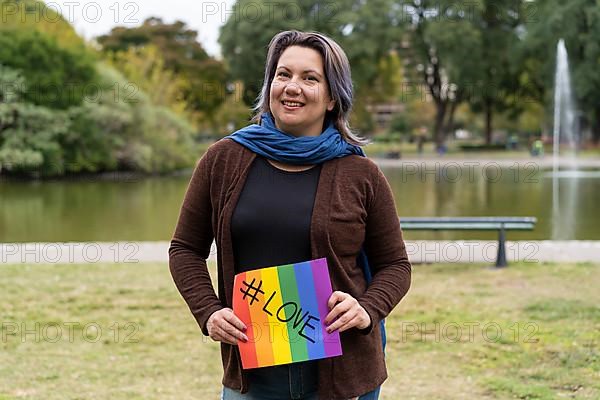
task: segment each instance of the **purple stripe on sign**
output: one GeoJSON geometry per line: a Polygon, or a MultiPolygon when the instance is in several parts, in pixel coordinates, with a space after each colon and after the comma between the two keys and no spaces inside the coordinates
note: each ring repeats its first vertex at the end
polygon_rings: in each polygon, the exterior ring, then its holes
{"type": "MultiPolygon", "coordinates": [[[[300,301],[303,312],[309,312],[312,317],[307,328],[303,330],[306,336],[311,338],[306,341],[309,359],[317,359],[327,357],[324,344],[322,340],[322,335],[317,322],[312,320],[320,316],[314,278],[312,272],[310,261],[309,261],[294,264],[294,270],[297,284],[299,289],[300,301]]],[[[309,319],[304,319],[305,324],[309,319]]]]}
{"type": "Polygon", "coordinates": [[[342,354],[339,332],[337,330],[331,334],[326,331],[325,319],[329,312],[327,302],[332,292],[329,276],[327,262],[326,258],[321,258],[311,261],[311,266],[317,297],[320,301],[318,303],[318,308],[320,316],[320,321],[321,327],[320,331],[323,335],[323,341],[325,353],[328,357],[340,355],[342,354]]]}

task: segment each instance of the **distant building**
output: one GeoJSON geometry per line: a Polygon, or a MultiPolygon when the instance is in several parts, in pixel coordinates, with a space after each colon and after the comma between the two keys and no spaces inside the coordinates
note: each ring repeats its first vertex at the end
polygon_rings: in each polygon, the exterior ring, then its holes
{"type": "Polygon", "coordinates": [[[376,134],[386,130],[390,127],[391,122],[396,115],[405,111],[405,105],[401,103],[382,103],[376,104],[367,105],[366,109],[371,115],[375,124],[375,128],[373,133],[376,134]]]}

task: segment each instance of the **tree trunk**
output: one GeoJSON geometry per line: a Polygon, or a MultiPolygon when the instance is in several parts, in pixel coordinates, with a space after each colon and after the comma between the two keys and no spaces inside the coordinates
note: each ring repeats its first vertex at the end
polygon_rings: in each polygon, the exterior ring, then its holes
{"type": "Polygon", "coordinates": [[[447,138],[449,134],[453,132],[454,130],[454,121],[455,113],[458,103],[457,99],[456,101],[451,102],[450,107],[449,111],[448,109],[448,114],[447,123],[445,124],[444,131],[445,132],[444,137],[447,138]]]}
{"type": "Polygon", "coordinates": [[[445,140],[445,129],[444,123],[446,112],[447,107],[445,102],[436,103],[436,116],[434,126],[434,130],[433,134],[437,149],[439,148],[444,144],[445,140]]]}

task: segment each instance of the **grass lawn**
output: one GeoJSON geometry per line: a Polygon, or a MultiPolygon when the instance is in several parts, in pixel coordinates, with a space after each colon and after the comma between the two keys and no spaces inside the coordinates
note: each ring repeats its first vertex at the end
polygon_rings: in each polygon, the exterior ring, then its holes
{"type": "MultiPolygon", "coordinates": [[[[600,265],[516,264],[499,271],[475,264],[448,265],[415,265],[412,290],[388,319],[388,377],[382,393],[384,399],[600,399],[600,265]]],[[[220,391],[221,367],[218,345],[204,338],[175,287],[165,264],[92,264],[88,265],[38,265],[0,266],[0,400],[27,399],[217,399],[220,391]]]]}

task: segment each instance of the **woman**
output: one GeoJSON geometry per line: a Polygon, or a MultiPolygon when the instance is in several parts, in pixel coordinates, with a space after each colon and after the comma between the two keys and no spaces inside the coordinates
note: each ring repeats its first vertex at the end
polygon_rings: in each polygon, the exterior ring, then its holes
{"type": "Polygon", "coordinates": [[[254,124],[240,130],[212,145],[198,163],[189,184],[169,251],[171,273],[177,286],[204,334],[220,342],[224,370],[222,399],[377,399],[380,385],[387,377],[383,352],[381,322],[409,290],[412,267],[407,257],[391,189],[380,169],[364,155],[361,147],[365,142],[350,131],[348,122],[353,94],[349,63],[341,47],[327,36],[314,32],[285,31],[276,35],[269,45],[263,86],[255,111],[254,124]],[[325,321],[329,331],[339,330],[343,352],[342,356],[280,366],[243,370],[236,343],[247,340],[244,325],[231,310],[234,274],[250,269],[301,262],[326,256],[334,292],[328,302],[330,312],[325,321]],[[214,237],[217,247],[218,297],[214,291],[206,263],[214,237]]]}

